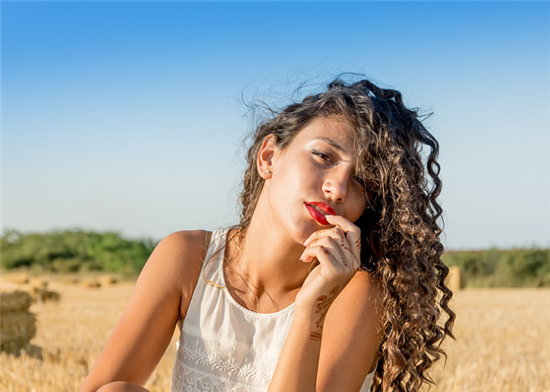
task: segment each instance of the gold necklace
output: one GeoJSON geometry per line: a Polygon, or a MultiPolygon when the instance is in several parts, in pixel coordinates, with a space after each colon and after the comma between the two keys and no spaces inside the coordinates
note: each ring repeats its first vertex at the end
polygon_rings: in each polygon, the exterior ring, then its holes
{"type": "MultiPolygon", "coordinates": [[[[240,253],[242,253],[242,251],[240,245],[240,240],[242,237],[241,230],[242,232],[242,227],[240,227],[237,233],[232,237],[231,241],[235,243],[235,245],[240,253]],[[238,238],[239,242],[236,241],[236,238],[238,238]]],[[[212,281],[208,279],[206,279],[207,283],[219,288],[225,289],[228,287],[223,286],[212,281]]],[[[223,264],[226,260],[225,251],[224,249],[224,254],[222,262],[222,274],[223,272],[223,264]]]]}

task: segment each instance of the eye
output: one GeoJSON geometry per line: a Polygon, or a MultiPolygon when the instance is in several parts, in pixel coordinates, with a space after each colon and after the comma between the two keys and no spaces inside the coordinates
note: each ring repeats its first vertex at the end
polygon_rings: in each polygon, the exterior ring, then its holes
{"type": "Polygon", "coordinates": [[[321,152],[316,150],[312,150],[312,154],[316,155],[322,158],[322,159],[332,163],[333,162],[330,156],[321,152]]]}
{"type": "Polygon", "coordinates": [[[353,179],[363,186],[366,190],[367,186],[366,182],[363,178],[355,176],[354,178],[353,176],[353,179]]]}

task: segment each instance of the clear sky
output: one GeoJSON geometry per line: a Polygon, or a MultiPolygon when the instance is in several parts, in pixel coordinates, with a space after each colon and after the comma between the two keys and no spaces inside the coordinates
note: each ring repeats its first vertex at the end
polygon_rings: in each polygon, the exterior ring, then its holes
{"type": "Polygon", "coordinates": [[[237,201],[245,151],[240,143],[251,126],[243,100],[262,99],[277,106],[288,102],[295,88],[307,81],[305,92],[313,91],[343,71],[360,72],[383,86],[400,89],[409,105],[435,114],[425,123],[441,143],[440,159],[445,190],[440,199],[446,215],[445,244],[452,249],[549,245],[550,185],[549,135],[550,79],[550,3],[542,2],[31,2],[1,1],[2,152],[2,227],[28,231],[73,228],[118,230],[128,237],[151,237],[157,240],[176,230],[200,228],[213,229],[237,222],[237,201]]]}

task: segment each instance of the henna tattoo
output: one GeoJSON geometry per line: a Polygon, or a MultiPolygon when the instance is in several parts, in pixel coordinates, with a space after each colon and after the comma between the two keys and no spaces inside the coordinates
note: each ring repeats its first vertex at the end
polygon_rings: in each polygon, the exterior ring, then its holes
{"type": "Polygon", "coordinates": [[[361,251],[361,238],[358,238],[355,243],[355,244],[359,251],[360,249],[361,251]]]}
{"type": "Polygon", "coordinates": [[[325,255],[329,255],[330,253],[327,249],[322,246],[321,245],[321,249],[325,255]]]}
{"type": "MultiPolygon", "coordinates": [[[[350,248],[348,248],[345,244],[344,240],[342,240],[341,243],[341,247],[349,252],[354,262],[355,259],[356,261],[355,255],[354,257],[353,253],[350,248]]],[[[344,259],[343,254],[341,251],[342,258],[343,257],[342,261],[343,261],[345,266],[347,266],[347,264],[344,259]]]]}
{"type": "MultiPolygon", "coordinates": [[[[322,295],[318,297],[317,300],[318,301],[322,303],[324,303],[326,301],[327,297],[326,295],[322,295]]],[[[318,304],[317,303],[317,308],[318,308],[322,305],[318,304]]],[[[317,310],[316,313],[319,313],[319,310],[317,310]]]]}
{"type": "Polygon", "coordinates": [[[314,341],[321,341],[322,335],[320,333],[313,331],[311,331],[310,335],[310,339],[314,341]]]}
{"type": "Polygon", "coordinates": [[[344,254],[341,249],[343,247],[345,248],[344,244],[344,240],[342,240],[341,248],[338,248],[341,258],[342,261],[345,266],[347,266],[347,263],[345,262],[345,258],[344,254]]]}
{"type": "Polygon", "coordinates": [[[315,322],[316,330],[310,332],[310,339],[314,341],[321,341],[322,334],[324,321],[329,308],[336,298],[340,290],[340,286],[334,286],[331,290],[328,296],[326,295],[322,295],[317,298],[317,301],[315,313],[320,315],[319,319],[315,322]]]}
{"type": "Polygon", "coordinates": [[[343,240],[345,237],[345,232],[339,227],[335,227],[336,231],[336,232],[340,237],[343,240]]]}

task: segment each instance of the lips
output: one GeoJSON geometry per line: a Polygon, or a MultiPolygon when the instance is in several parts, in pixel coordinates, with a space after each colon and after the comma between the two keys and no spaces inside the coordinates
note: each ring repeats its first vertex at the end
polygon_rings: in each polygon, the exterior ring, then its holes
{"type": "Polygon", "coordinates": [[[322,202],[304,202],[304,204],[309,213],[312,218],[322,225],[330,225],[330,223],[326,220],[325,215],[336,215],[335,211],[329,204],[322,202]]]}

